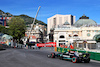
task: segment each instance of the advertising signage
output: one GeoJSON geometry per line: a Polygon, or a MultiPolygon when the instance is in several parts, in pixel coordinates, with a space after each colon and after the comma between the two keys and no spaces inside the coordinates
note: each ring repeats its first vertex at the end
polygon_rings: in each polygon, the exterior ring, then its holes
{"type": "Polygon", "coordinates": [[[47,43],[37,43],[37,47],[56,47],[56,42],[49,42],[47,43]]]}

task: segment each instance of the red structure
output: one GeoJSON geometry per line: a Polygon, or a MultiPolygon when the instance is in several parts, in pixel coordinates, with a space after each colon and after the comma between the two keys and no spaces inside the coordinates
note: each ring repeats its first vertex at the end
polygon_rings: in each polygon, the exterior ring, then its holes
{"type": "Polygon", "coordinates": [[[37,47],[56,47],[56,42],[49,42],[47,43],[37,43],[37,47]]]}
{"type": "Polygon", "coordinates": [[[13,17],[4,17],[0,16],[0,24],[4,26],[6,26],[7,21],[13,17]]]}

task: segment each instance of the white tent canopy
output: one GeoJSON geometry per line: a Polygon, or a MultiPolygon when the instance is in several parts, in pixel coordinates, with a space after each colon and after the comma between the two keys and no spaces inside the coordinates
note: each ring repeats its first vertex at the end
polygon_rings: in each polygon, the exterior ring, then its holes
{"type": "Polygon", "coordinates": [[[7,39],[12,39],[13,37],[9,35],[5,34],[1,37],[7,39]]]}

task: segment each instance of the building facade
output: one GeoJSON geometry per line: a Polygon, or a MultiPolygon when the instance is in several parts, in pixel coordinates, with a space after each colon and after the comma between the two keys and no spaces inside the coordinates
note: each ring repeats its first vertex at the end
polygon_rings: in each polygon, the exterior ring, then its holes
{"type": "Polygon", "coordinates": [[[92,40],[95,35],[100,34],[100,27],[96,26],[98,27],[94,27],[90,26],[92,27],[85,27],[77,28],[73,27],[67,28],[68,27],[64,28],[55,28],[54,33],[54,42],[58,42],[59,43],[59,47],[60,45],[60,43],[65,44],[66,44],[66,45],[71,43],[75,40],[92,40]],[[60,41],[58,41],[58,40],[59,40],[60,41]]]}
{"type": "Polygon", "coordinates": [[[0,25],[6,26],[9,19],[10,20],[12,17],[12,15],[8,13],[4,13],[0,11],[0,25]]]}
{"type": "Polygon", "coordinates": [[[38,25],[38,23],[33,28],[32,31],[30,30],[30,27],[27,28],[26,32],[25,32],[25,36],[28,38],[28,37],[30,37],[29,42],[43,42],[43,31],[40,26],[38,25]],[[30,31],[31,31],[31,32],[30,31]],[[30,34],[29,34],[30,33],[30,34]]]}
{"type": "Polygon", "coordinates": [[[61,15],[57,14],[47,19],[47,25],[48,23],[47,30],[48,35],[50,33],[50,29],[53,28],[55,28],[59,26],[64,24],[66,21],[66,24],[70,26],[74,24],[75,22],[75,16],[71,15],[61,15]]]}
{"type": "Polygon", "coordinates": [[[95,35],[96,35],[100,34],[100,26],[98,26],[96,22],[93,20],[89,19],[89,17],[86,17],[84,14],[79,20],[75,22],[76,23],[70,26],[70,27],[63,25],[60,27],[55,28],[54,33],[54,42],[58,43],[57,44],[57,48],[58,47],[61,45],[65,45],[70,46],[68,45],[72,44],[77,47],[82,47],[92,49],[96,48],[96,41],[93,39],[95,35]]]}

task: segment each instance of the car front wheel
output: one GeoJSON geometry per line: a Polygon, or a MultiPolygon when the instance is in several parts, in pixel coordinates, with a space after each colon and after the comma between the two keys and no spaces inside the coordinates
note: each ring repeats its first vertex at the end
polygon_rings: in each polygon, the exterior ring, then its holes
{"type": "Polygon", "coordinates": [[[76,57],[72,57],[72,62],[75,63],[77,62],[77,58],[76,57]]]}

